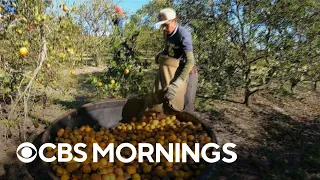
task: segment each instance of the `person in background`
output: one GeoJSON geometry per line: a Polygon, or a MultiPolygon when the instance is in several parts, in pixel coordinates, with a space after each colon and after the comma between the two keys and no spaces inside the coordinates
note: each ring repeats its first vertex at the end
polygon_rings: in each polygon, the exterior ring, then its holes
{"type": "Polygon", "coordinates": [[[117,6],[115,6],[114,9],[115,13],[116,13],[113,21],[114,25],[118,26],[121,29],[119,30],[123,30],[124,26],[124,20],[125,16],[124,12],[121,7],[117,6]]]}

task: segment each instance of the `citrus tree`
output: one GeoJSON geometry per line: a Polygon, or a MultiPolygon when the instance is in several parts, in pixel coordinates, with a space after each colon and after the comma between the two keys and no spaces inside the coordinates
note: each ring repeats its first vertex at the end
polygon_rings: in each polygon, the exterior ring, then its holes
{"type": "Polygon", "coordinates": [[[48,0],[46,1],[37,0],[33,1],[22,0],[20,1],[6,1],[1,3],[1,14],[3,18],[1,24],[1,33],[0,46],[2,46],[0,71],[1,95],[6,104],[10,105],[8,116],[1,120],[9,129],[16,126],[19,128],[21,140],[25,138],[25,123],[31,119],[28,116],[30,108],[30,103],[33,103],[37,96],[42,96],[44,92],[41,87],[46,88],[55,84],[57,80],[57,70],[64,66],[73,64],[72,60],[75,53],[73,49],[77,43],[74,39],[79,35],[79,28],[70,17],[68,8],[64,5],[58,10],[64,13],[60,16],[55,16],[52,10],[53,9],[52,2],[48,0]],[[21,115],[20,111],[24,112],[21,115]]]}
{"type": "Polygon", "coordinates": [[[113,30],[112,27],[112,18],[114,14],[113,6],[114,7],[113,1],[109,0],[102,0],[92,1],[86,0],[77,2],[74,6],[74,14],[73,18],[78,24],[82,26],[83,33],[81,37],[79,37],[82,51],[81,57],[88,57],[93,59],[95,63],[94,65],[97,66],[107,63],[106,59],[110,54],[111,48],[114,46],[110,44],[113,42],[110,36],[113,30]]]}
{"type": "Polygon", "coordinates": [[[107,69],[106,72],[99,76],[92,76],[91,79],[92,84],[96,86],[98,91],[107,96],[118,98],[122,97],[126,98],[144,96],[150,89],[151,82],[146,81],[143,69],[144,68],[143,64],[141,60],[141,52],[137,48],[137,40],[141,32],[139,27],[131,20],[126,26],[122,33],[115,26],[115,28],[111,37],[112,41],[110,49],[112,54],[112,59],[108,61],[107,69]]]}
{"type": "Polygon", "coordinates": [[[316,58],[316,46],[317,38],[315,35],[319,28],[316,24],[319,10],[319,1],[307,0],[300,4],[296,1],[279,1],[265,0],[259,1],[237,0],[209,1],[193,1],[177,0],[172,3],[172,1],[159,1],[154,0],[147,5],[141,11],[148,15],[145,19],[146,22],[154,22],[158,12],[163,6],[159,6],[159,2],[168,6],[174,7],[177,11],[180,24],[186,26],[192,33],[195,56],[199,67],[200,79],[200,84],[198,96],[211,98],[214,97],[220,98],[226,96],[231,90],[235,90],[241,88],[243,92],[243,104],[249,105],[249,98],[253,94],[268,87],[272,83],[289,82],[293,88],[298,82],[307,80],[315,82],[317,78],[307,78],[312,76],[317,77],[312,70],[307,68],[316,58]]]}

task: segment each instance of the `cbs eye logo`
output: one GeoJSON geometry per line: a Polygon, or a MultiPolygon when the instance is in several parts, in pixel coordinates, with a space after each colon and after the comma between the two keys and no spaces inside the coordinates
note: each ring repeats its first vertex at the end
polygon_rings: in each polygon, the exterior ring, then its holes
{"type": "Polygon", "coordinates": [[[37,156],[37,150],[35,146],[31,143],[27,142],[20,144],[17,149],[16,152],[17,156],[19,160],[25,163],[29,163],[33,161],[37,156]],[[36,151],[35,152],[35,153],[32,157],[32,150],[36,151]]]}

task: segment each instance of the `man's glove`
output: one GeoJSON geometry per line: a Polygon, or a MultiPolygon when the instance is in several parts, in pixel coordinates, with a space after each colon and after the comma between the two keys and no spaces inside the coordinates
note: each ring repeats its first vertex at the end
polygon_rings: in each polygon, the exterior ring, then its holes
{"type": "Polygon", "coordinates": [[[172,100],[176,95],[177,91],[179,87],[183,82],[183,80],[179,78],[177,80],[165,88],[164,91],[165,92],[164,97],[167,100],[172,100]]]}
{"type": "Polygon", "coordinates": [[[179,87],[174,84],[174,83],[172,84],[171,84],[165,88],[165,95],[164,95],[166,100],[172,100],[175,96],[178,88],[179,87]]]}

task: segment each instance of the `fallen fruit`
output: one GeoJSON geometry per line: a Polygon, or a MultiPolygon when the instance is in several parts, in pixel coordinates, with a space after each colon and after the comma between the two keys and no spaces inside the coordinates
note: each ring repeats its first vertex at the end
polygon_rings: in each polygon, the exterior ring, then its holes
{"type": "Polygon", "coordinates": [[[19,50],[20,55],[25,56],[28,54],[28,49],[25,47],[21,47],[19,50]]]}

